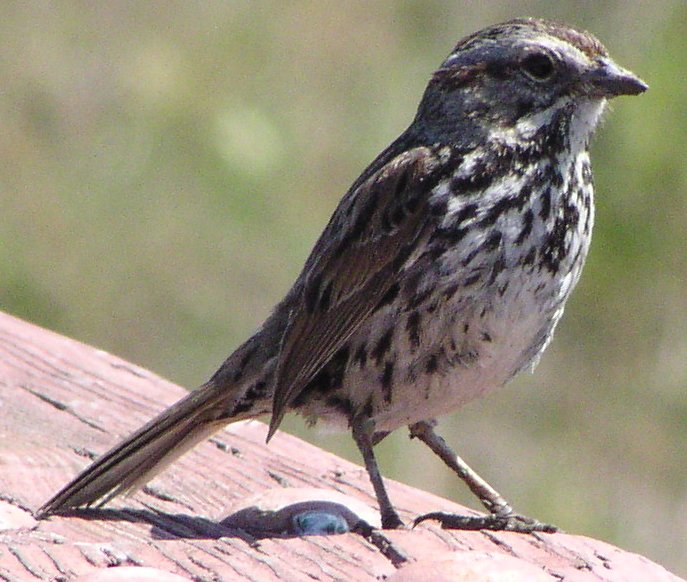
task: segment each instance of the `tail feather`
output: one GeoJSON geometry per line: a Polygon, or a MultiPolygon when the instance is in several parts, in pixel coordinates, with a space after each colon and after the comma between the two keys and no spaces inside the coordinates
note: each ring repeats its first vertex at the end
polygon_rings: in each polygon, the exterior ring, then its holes
{"type": "Polygon", "coordinates": [[[217,417],[218,400],[229,399],[226,390],[219,391],[214,383],[210,382],[190,394],[149,422],[121,443],[95,461],[40,508],[36,514],[38,518],[76,508],[103,504],[120,494],[137,490],[159,472],[198,443],[212,435],[228,423],[259,414],[264,411],[257,411],[233,417],[217,417]]]}

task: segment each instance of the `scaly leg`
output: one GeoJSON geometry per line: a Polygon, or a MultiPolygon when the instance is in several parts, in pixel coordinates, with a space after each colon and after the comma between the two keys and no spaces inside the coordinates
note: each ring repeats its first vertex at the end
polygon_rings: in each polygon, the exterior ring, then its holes
{"type": "Polygon", "coordinates": [[[402,527],[403,523],[392,505],[384,484],[373,450],[373,444],[374,424],[369,418],[361,416],[356,416],[353,420],[351,425],[353,437],[363,458],[369,477],[374,489],[380,509],[382,526],[385,529],[396,529],[402,527]]]}
{"type": "Polygon", "coordinates": [[[479,499],[491,515],[483,517],[464,516],[439,512],[433,512],[418,517],[415,521],[415,525],[427,519],[437,519],[445,529],[464,529],[471,530],[482,529],[515,531],[529,533],[536,531],[551,532],[558,531],[555,526],[541,523],[537,520],[516,514],[504,498],[469,466],[463,459],[452,450],[443,438],[435,433],[433,424],[427,421],[423,421],[409,426],[411,438],[418,438],[424,443],[452,469],[465,483],[468,487],[479,499]]]}

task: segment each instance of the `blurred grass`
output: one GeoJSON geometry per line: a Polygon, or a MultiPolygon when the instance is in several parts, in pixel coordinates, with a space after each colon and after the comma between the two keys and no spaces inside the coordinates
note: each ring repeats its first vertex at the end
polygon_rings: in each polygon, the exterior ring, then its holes
{"type": "MultiPolygon", "coordinates": [[[[460,37],[490,23],[524,14],[562,19],[596,32],[619,62],[643,76],[652,87],[645,96],[617,101],[593,148],[598,206],[595,238],[588,266],[552,345],[535,374],[521,378],[508,388],[442,421],[444,435],[523,512],[555,523],[569,531],[600,537],[642,553],[687,576],[684,542],[687,537],[687,472],[684,453],[687,436],[687,318],[685,220],[687,213],[687,83],[687,42],[683,32],[687,11],[685,2],[507,2],[483,4],[449,1],[357,2],[109,2],[6,2],[0,8],[0,305],[2,309],[123,356],[190,387],[200,384],[260,322],[289,286],[339,198],[367,163],[408,124],[430,73],[460,37]]],[[[461,485],[427,452],[400,432],[379,446],[385,474],[475,505],[461,485]]],[[[325,447],[358,461],[349,436],[321,436],[291,418],[286,427],[325,447]]]]}

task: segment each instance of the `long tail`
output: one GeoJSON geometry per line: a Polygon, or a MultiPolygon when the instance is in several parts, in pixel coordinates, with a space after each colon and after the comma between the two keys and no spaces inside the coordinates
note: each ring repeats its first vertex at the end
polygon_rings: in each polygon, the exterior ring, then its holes
{"type": "Polygon", "coordinates": [[[269,393],[270,355],[275,353],[277,341],[273,339],[277,334],[263,334],[255,336],[230,356],[210,381],[177,402],[94,462],[41,507],[35,514],[38,518],[80,507],[102,505],[122,493],[135,491],[188,450],[229,423],[258,416],[271,411],[271,399],[269,393]],[[263,389],[257,391],[256,384],[263,389]],[[264,380],[256,382],[256,377],[264,380]]]}
{"type": "Polygon", "coordinates": [[[36,513],[37,518],[84,506],[102,505],[122,493],[134,491],[183,454],[227,424],[271,412],[274,371],[290,310],[289,296],[273,312],[258,331],[231,354],[208,382],[170,407],[94,462],[41,507],[36,513]]]}
{"type": "Polygon", "coordinates": [[[95,461],[40,508],[36,514],[38,518],[67,510],[96,504],[100,506],[122,493],[135,491],[195,445],[212,435],[229,422],[260,414],[263,410],[228,418],[218,418],[217,403],[227,397],[218,393],[217,385],[210,382],[187,396],[149,422],[125,440],[95,461]]]}

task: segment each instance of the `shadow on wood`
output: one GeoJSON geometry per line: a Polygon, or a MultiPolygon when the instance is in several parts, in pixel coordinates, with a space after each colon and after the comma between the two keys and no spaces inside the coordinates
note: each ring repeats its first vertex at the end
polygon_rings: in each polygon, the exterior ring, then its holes
{"type": "MultiPolygon", "coordinates": [[[[448,532],[428,523],[411,530],[381,532],[364,525],[377,519],[375,500],[364,469],[281,432],[265,446],[266,425],[255,420],[233,424],[187,454],[135,495],[115,500],[103,509],[83,510],[37,522],[31,513],[93,459],[185,393],[183,389],[114,356],[0,313],[0,579],[11,580],[211,580],[504,580],[680,580],[661,567],[640,556],[588,538],[564,534],[527,535],[499,532],[448,532]],[[315,522],[315,529],[350,532],[337,535],[299,535],[315,522]]],[[[436,496],[390,481],[389,493],[405,521],[430,510],[473,512],[436,496]]]]}

